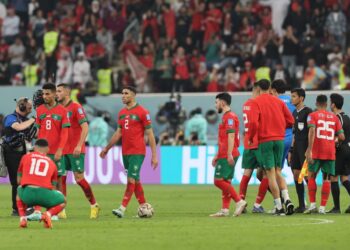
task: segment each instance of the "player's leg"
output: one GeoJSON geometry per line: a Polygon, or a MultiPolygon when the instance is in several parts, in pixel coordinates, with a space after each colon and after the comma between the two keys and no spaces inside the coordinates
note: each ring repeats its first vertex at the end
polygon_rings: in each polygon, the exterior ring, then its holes
{"type": "Polygon", "coordinates": [[[130,159],[130,163],[133,167],[130,173],[130,176],[133,176],[135,180],[135,189],[134,193],[139,205],[146,203],[143,187],[140,181],[140,173],[141,169],[144,159],[144,155],[135,155],[130,159]]]}
{"type": "Polygon", "coordinates": [[[305,158],[305,151],[303,148],[299,148],[299,146],[295,146],[293,152],[292,151],[291,163],[291,167],[293,175],[296,191],[298,198],[299,206],[295,209],[295,213],[303,213],[305,210],[305,193],[304,182],[300,183],[298,182],[301,171],[305,158]]]}
{"type": "Polygon", "coordinates": [[[316,200],[316,195],[317,189],[316,180],[317,174],[319,170],[320,166],[320,160],[316,159],[313,160],[315,161],[311,164],[310,162],[308,165],[308,189],[310,206],[304,213],[306,214],[317,213],[316,200]]]}
{"type": "Polygon", "coordinates": [[[335,161],[333,160],[322,160],[320,166],[322,170],[323,176],[323,181],[321,195],[321,201],[319,209],[319,213],[322,214],[326,214],[325,209],[331,190],[331,176],[334,175],[335,175],[335,161]]]}
{"type": "Polygon", "coordinates": [[[243,154],[242,167],[244,170],[244,172],[242,178],[240,182],[240,186],[239,193],[241,198],[245,200],[248,184],[252,175],[253,171],[256,166],[256,162],[254,154],[252,151],[253,150],[246,149],[248,150],[244,150],[243,154]]]}
{"type": "MultiPolygon", "coordinates": [[[[342,175],[341,178],[341,182],[344,187],[347,191],[350,196],[350,184],[349,177],[350,173],[347,175],[342,175]]],[[[345,213],[350,213],[350,204],[345,211],[345,213]]]]}
{"type": "Polygon", "coordinates": [[[92,219],[96,219],[98,216],[100,209],[99,205],[96,201],[94,194],[90,185],[86,180],[84,176],[84,167],[85,155],[81,153],[79,157],[75,157],[72,155],[66,155],[66,169],[69,171],[73,171],[74,176],[76,183],[80,186],[91,206],[90,217],[92,219]]]}
{"type": "Polygon", "coordinates": [[[261,204],[263,201],[267,192],[269,186],[269,182],[266,173],[260,168],[259,167],[258,172],[261,172],[262,178],[261,176],[261,180],[255,202],[253,208],[252,212],[255,213],[263,213],[265,212],[263,206],[262,208],[261,204]]]}
{"type": "Polygon", "coordinates": [[[20,196],[24,197],[23,196],[23,188],[20,186],[19,186],[17,191],[16,202],[18,210],[18,211],[20,218],[20,225],[18,225],[22,228],[26,228],[27,226],[27,219],[25,215],[26,207],[27,207],[25,203],[21,200],[20,196]]]}
{"type": "Polygon", "coordinates": [[[338,180],[339,180],[339,176],[337,174],[334,176],[330,176],[331,186],[331,190],[333,201],[333,208],[330,210],[326,212],[328,213],[340,213],[340,190],[338,180]]]}

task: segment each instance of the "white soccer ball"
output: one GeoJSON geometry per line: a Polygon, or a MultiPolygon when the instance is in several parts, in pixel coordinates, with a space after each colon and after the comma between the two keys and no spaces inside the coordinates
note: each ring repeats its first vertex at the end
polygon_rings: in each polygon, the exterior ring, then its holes
{"type": "Polygon", "coordinates": [[[154,209],[152,207],[149,203],[143,203],[145,204],[140,205],[138,209],[138,216],[141,218],[150,218],[152,217],[154,213],[154,209]]]}

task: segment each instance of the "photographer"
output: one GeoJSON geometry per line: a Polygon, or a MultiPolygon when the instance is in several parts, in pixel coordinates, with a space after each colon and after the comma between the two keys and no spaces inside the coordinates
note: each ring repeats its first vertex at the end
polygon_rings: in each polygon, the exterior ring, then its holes
{"type": "Polygon", "coordinates": [[[5,163],[8,169],[9,176],[12,189],[12,216],[18,216],[18,212],[16,203],[17,187],[18,187],[17,180],[17,172],[21,158],[26,152],[26,146],[25,141],[31,141],[35,134],[36,130],[34,126],[35,118],[26,118],[31,113],[32,109],[32,102],[27,98],[21,98],[18,100],[16,100],[16,108],[14,112],[8,115],[4,119],[4,155],[5,163]]]}

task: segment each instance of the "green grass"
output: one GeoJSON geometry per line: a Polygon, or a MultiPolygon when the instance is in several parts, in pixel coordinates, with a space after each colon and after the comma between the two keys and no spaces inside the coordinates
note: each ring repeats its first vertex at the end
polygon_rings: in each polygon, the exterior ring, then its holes
{"type": "MultiPolygon", "coordinates": [[[[124,219],[118,219],[112,215],[111,210],[118,206],[125,186],[93,186],[95,194],[102,208],[100,217],[96,222],[89,219],[89,206],[78,186],[68,186],[68,204],[67,211],[68,219],[55,222],[53,230],[44,229],[41,223],[35,222],[29,222],[29,227],[25,229],[18,229],[18,218],[10,217],[10,186],[0,185],[0,235],[1,239],[0,249],[91,249],[213,249],[218,250],[229,249],[340,249],[348,247],[350,215],[296,215],[285,217],[276,217],[269,215],[258,215],[249,213],[236,218],[209,218],[208,214],[215,212],[220,208],[220,192],[213,186],[145,186],[146,196],[155,209],[155,216],[151,219],[138,219],[133,217],[136,213],[137,205],[134,197],[124,219]],[[324,224],[315,223],[328,222],[324,224]]],[[[257,187],[249,187],[248,194],[249,212],[254,201],[257,187]]],[[[341,189],[342,207],[344,211],[350,201],[344,189],[341,189]]],[[[272,208],[272,199],[268,193],[263,205],[266,210],[272,208]]],[[[294,187],[290,187],[290,192],[295,201],[294,187]]],[[[330,197],[328,209],[332,202],[330,197]]],[[[319,201],[320,192],[316,197],[319,201]]]]}

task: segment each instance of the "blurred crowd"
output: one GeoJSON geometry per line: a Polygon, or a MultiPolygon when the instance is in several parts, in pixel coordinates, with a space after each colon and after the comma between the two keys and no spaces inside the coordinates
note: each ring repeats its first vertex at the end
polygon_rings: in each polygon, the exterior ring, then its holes
{"type": "Polygon", "coordinates": [[[347,89],[350,85],[350,24],[350,0],[165,0],[0,0],[1,37],[0,42],[0,84],[35,86],[47,81],[71,83],[81,89],[90,89],[94,93],[105,95],[119,91],[123,85],[133,85],[143,92],[194,92],[245,91],[251,89],[253,82],[263,78],[273,80],[279,78],[286,80],[290,87],[302,86],[307,89],[347,89]]]}

